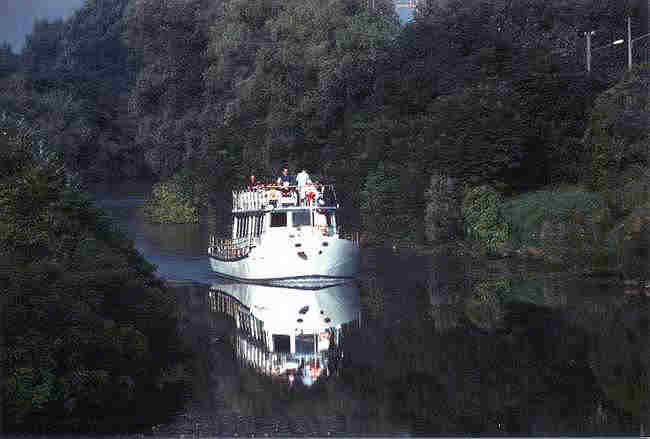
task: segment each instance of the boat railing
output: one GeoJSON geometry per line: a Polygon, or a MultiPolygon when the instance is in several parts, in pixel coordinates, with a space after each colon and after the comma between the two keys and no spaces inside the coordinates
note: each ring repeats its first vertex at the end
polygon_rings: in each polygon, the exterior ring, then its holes
{"type": "Polygon", "coordinates": [[[259,246],[262,238],[258,236],[244,237],[232,239],[220,239],[211,234],[210,239],[210,243],[208,251],[210,254],[219,258],[227,260],[232,260],[247,257],[251,248],[259,246]]]}
{"type": "Polygon", "coordinates": [[[252,210],[261,210],[268,204],[269,200],[266,191],[257,191],[251,190],[249,191],[233,191],[233,211],[252,210]]]}
{"type": "Polygon", "coordinates": [[[342,239],[351,241],[358,246],[360,246],[360,233],[357,231],[351,231],[344,229],[340,224],[337,228],[337,232],[339,239],[342,239]]]}
{"type": "MultiPolygon", "coordinates": [[[[301,205],[305,206],[316,205],[318,201],[316,193],[325,201],[323,207],[332,207],[337,205],[336,193],[334,189],[333,185],[321,185],[315,184],[313,194],[306,192],[299,196],[299,192],[300,188],[298,186],[262,185],[241,190],[232,191],[232,211],[239,211],[262,210],[268,207],[297,206],[301,205]]],[[[309,186],[306,186],[308,191],[309,186]]]]}

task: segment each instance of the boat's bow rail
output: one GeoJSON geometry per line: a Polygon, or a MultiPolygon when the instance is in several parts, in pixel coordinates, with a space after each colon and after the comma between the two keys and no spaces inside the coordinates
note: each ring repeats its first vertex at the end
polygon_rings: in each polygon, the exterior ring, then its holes
{"type": "Polygon", "coordinates": [[[248,256],[250,249],[260,244],[260,237],[255,237],[249,236],[241,238],[231,239],[219,239],[212,235],[210,237],[210,245],[208,249],[208,254],[219,259],[226,260],[236,260],[244,258],[248,256]]]}

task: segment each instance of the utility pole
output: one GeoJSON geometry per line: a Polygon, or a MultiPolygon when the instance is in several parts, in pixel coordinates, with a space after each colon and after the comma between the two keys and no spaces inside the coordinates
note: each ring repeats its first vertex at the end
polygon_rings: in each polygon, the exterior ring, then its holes
{"type": "Polygon", "coordinates": [[[593,31],[587,31],[589,32],[585,32],[586,38],[586,61],[587,73],[590,74],[591,70],[591,36],[593,33],[593,31]]]}
{"type": "Polygon", "coordinates": [[[627,46],[628,52],[628,71],[632,71],[632,47],[631,26],[631,18],[628,14],[627,21],[627,32],[628,42],[627,46]]]}

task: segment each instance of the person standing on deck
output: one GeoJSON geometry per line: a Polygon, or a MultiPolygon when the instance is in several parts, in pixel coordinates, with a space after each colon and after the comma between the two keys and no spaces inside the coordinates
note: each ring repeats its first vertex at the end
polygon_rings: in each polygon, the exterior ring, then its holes
{"type": "Polygon", "coordinates": [[[293,183],[293,179],[288,173],[288,167],[285,166],[282,170],[282,172],[280,176],[279,176],[277,180],[277,184],[282,185],[290,185],[293,183]]]}
{"type": "Polygon", "coordinates": [[[299,202],[303,204],[305,196],[304,192],[306,185],[312,183],[309,175],[303,167],[301,172],[297,175],[296,179],[298,188],[298,193],[300,197],[299,202]]]}

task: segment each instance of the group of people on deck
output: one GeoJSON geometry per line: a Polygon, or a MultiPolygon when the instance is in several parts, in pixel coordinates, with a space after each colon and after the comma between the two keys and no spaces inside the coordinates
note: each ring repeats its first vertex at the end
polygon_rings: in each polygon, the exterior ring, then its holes
{"type": "MultiPolygon", "coordinates": [[[[275,182],[279,189],[286,192],[296,189],[300,205],[309,205],[316,202],[323,190],[322,185],[319,185],[321,190],[319,191],[307,172],[304,168],[295,177],[289,174],[287,166],[282,168],[281,173],[275,182]]],[[[273,187],[273,185],[264,185],[256,181],[255,175],[250,175],[248,183],[249,190],[255,190],[262,187],[273,187]]]]}

